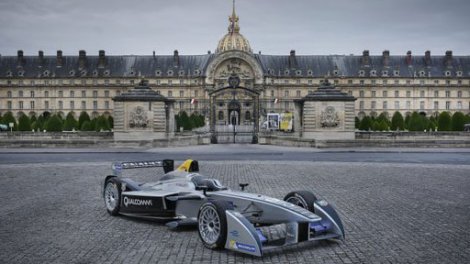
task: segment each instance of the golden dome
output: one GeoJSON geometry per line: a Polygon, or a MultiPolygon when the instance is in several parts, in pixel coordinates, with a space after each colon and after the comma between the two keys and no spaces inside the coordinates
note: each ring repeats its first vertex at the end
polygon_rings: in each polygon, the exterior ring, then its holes
{"type": "Polygon", "coordinates": [[[229,22],[228,33],[220,40],[217,48],[215,53],[220,53],[231,50],[239,50],[247,52],[252,54],[252,50],[248,41],[243,35],[239,33],[240,31],[239,22],[238,24],[239,18],[235,12],[235,2],[233,8],[232,16],[229,17],[229,22]]]}

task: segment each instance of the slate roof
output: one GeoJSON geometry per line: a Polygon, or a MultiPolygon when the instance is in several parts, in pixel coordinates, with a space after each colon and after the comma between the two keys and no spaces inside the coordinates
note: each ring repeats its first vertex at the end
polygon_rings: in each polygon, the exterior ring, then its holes
{"type": "MultiPolygon", "coordinates": [[[[172,55],[142,56],[127,55],[119,56],[105,56],[106,63],[103,67],[99,67],[99,56],[86,56],[86,64],[84,68],[79,68],[79,56],[63,56],[63,66],[58,68],[56,56],[44,56],[42,65],[38,56],[23,56],[23,67],[18,67],[18,56],[0,56],[0,78],[18,77],[37,78],[44,77],[48,78],[55,77],[67,78],[86,77],[190,77],[203,76],[210,61],[214,59],[217,54],[206,54],[204,55],[182,55],[176,56],[172,55]]],[[[255,59],[259,62],[266,76],[285,77],[323,77],[327,76],[362,77],[380,77],[385,72],[391,77],[470,77],[470,56],[452,56],[451,65],[446,65],[446,56],[431,56],[430,65],[425,64],[425,56],[412,56],[412,62],[409,66],[406,62],[406,56],[390,56],[388,66],[384,66],[383,56],[369,56],[369,65],[362,65],[363,56],[331,55],[294,56],[290,55],[285,56],[254,54],[255,59]]]]}

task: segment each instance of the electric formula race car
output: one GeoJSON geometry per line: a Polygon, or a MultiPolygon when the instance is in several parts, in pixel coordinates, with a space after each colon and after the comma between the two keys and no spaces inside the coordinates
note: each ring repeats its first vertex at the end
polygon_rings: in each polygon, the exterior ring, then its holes
{"type": "Polygon", "coordinates": [[[102,191],[107,211],[113,216],[118,214],[143,218],[165,220],[168,227],[174,229],[185,226],[196,226],[200,238],[205,247],[212,249],[227,249],[261,257],[264,251],[281,246],[290,245],[306,241],[330,239],[338,239],[343,240],[345,235],[342,223],[334,208],[327,201],[317,199],[315,195],[309,191],[297,191],[291,192],[282,200],[259,194],[253,194],[243,191],[249,184],[240,182],[241,191],[235,191],[223,186],[218,180],[209,178],[199,174],[198,162],[193,160],[187,160],[175,170],[173,160],[160,160],[162,161],[121,162],[112,164],[113,173],[105,178],[102,191]],[[165,173],[158,181],[150,183],[138,183],[128,178],[122,178],[122,171],[126,169],[146,168],[163,167],[165,173]],[[271,234],[266,234],[265,229],[273,226],[278,227],[283,231],[277,237],[271,238],[271,234]]]}

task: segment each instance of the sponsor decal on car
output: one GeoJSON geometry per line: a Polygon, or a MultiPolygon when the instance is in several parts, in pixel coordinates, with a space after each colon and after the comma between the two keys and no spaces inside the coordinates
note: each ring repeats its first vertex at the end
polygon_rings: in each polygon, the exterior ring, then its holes
{"type": "Polygon", "coordinates": [[[252,245],[241,243],[234,240],[231,240],[229,244],[232,249],[245,251],[250,252],[256,252],[256,247],[252,245]]]}
{"type": "Polygon", "coordinates": [[[125,197],[124,196],[123,201],[124,204],[127,208],[129,205],[144,206],[151,206],[153,205],[152,200],[137,199],[125,197]]]}
{"type": "Polygon", "coordinates": [[[229,232],[232,236],[237,237],[239,236],[239,234],[237,230],[233,230],[229,232]]]}

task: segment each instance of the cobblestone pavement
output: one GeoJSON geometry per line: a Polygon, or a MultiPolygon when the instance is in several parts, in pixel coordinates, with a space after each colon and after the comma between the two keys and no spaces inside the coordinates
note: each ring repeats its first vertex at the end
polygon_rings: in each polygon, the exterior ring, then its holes
{"type": "MultiPolygon", "coordinates": [[[[225,250],[213,251],[203,247],[196,230],[170,231],[161,223],[131,219],[126,217],[112,217],[106,211],[100,193],[100,180],[110,172],[110,163],[72,163],[13,165],[0,165],[0,263],[7,263],[469,263],[470,259],[470,165],[373,164],[359,163],[239,161],[227,162],[200,162],[201,173],[216,176],[229,187],[236,188],[238,182],[250,182],[249,191],[281,198],[291,190],[308,189],[335,205],[345,225],[346,242],[309,242],[265,253],[261,259],[225,250]]],[[[155,170],[131,170],[137,180],[147,181],[155,178],[155,170]]]]}

